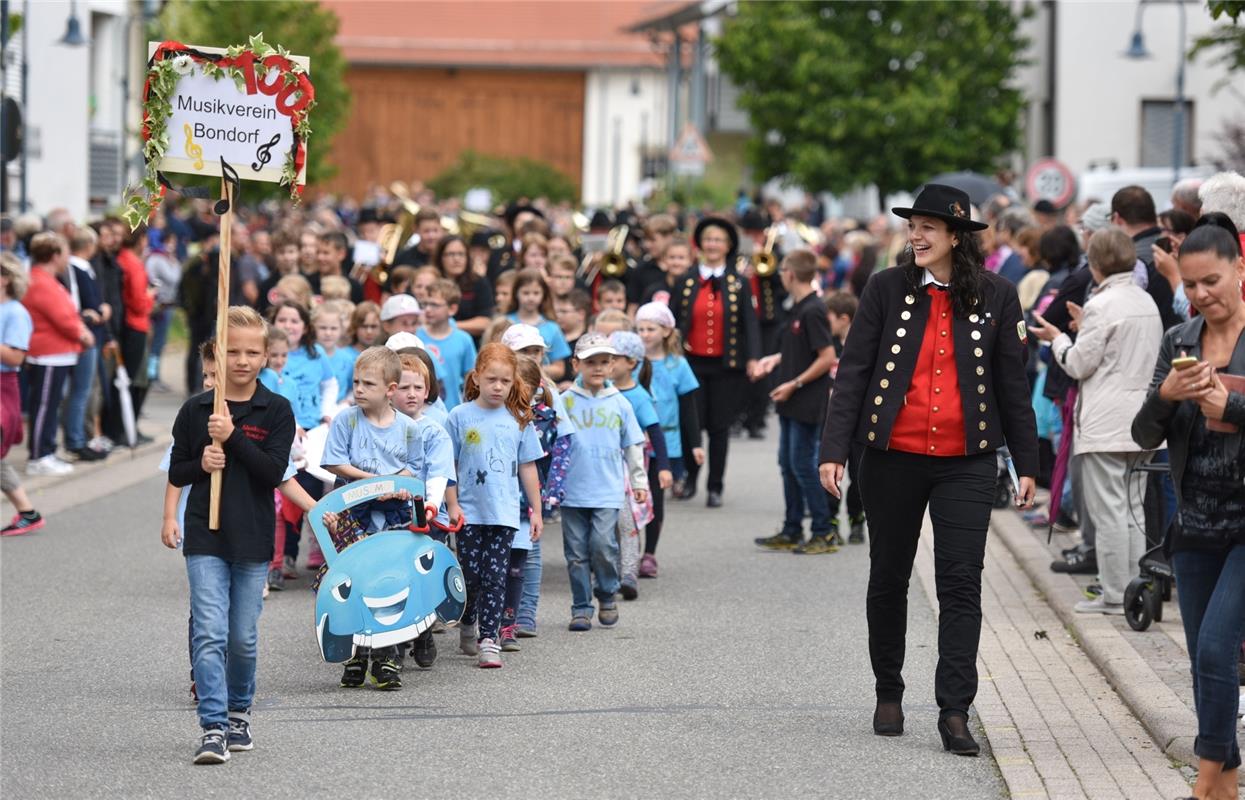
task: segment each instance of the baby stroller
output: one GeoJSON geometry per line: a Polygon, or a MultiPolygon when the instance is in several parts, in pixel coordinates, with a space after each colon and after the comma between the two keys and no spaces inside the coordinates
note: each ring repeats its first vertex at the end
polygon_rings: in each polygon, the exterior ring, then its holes
{"type": "Polygon", "coordinates": [[[1171,600],[1174,581],[1170,558],[1170,544],[1173,530],[1179,523],[1179,514],[1175,515],[1164,529],[1162,522],[1164,515],[1162,505],[1163,490],[1162,479],[1170,471],[1168,463],[1149,463],[1135,468],[1148,473],[1150,490],[1147,494],[1145,526],[1149,548],[1138,561],[1140,574],[1131,581],[1125,590],[1124,603],[1124,616],[1130,627],[1136,631],[1146,631],[1153,622],[1162,621],[1163,603],[1171,600]],[[1155,535],[1162,528],[1162,537],[1155,535]]]}

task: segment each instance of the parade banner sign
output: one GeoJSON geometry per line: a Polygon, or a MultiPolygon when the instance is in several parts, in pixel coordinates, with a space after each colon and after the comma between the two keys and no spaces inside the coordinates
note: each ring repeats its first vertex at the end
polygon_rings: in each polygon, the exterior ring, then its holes
{"type": "MultiPolygon", "coordinates": [[[[217,286],[216,353],[227,353],[232,220],[242,179],[286,184],[293,202],[299,201],[305,181],[306,147],[310,132],[309,115],[315,103],[309,60],[263,42],[262,33],[249,38],[248,43],[224,49],[189,45],[174,41],[149,44],[148,70],[143,91],[143,122],[141,130],[145,171],[141,186],[127,189],[123,215],[133,230],[153,217],[170,184],[165,173],[220,176],[221,185],[215,212],[220,218],[220,244],[217,252],[217,286]]],[[[214,471],[210,479],[209,530],[218,531],[222,484],[222,471],[214,471]]],[[[213,414],[225,415],[226,359],[218,356],[213,414]]],[[[199,186],[178,189],[185,196],[204,198],[211,195],[199,186]]]]}
{"type": "Polygon", "coordinates": [[[127,192],[125,215],[132,227],[151,217],[169,185],[165,172],[226,177],[231,167],[240,179],[279,183],[289,186],[291,197],[297,203],[306,179],[306,147],[310,133],[309,114],[315,103],[309,59],[266,44],[261,34],[251,37],[247,44],[224,48],[187,45],[173,41],[149,43],[148,75],[144,86],[142,138],[146,171],[142,186],[127,192]]]}

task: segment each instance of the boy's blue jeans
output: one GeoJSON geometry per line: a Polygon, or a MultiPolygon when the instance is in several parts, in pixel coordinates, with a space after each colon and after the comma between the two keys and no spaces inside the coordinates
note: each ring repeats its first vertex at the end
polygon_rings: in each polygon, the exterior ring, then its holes
{"type": "Polygon", "coordinates": [[[562,511],[562,527],[564,550],[572,592],[572,617],[592,618],[594,609],[592,601],[593,594],[605,604],[612,603],[620,587],[618,568],[619,549],[615,533],[619,512],[617,508],[589,509],[563,506],[562,511]],[[592,583],[595,576],[595,591],[592,583]]]}
{"type": "Polygon", "coordinates": [[[522,593],[516,618],[516,624],[523,629],[536,630],[536,616],[539,599],[543,569],[541,555],[541,539],[533,541],[524,565],[522,593]]]}
{"type": "Polygon", "coordinates": [[[782,533],[792,539],[803,536],[803,517],[806,506],[810,517],[810,529],[813,536],[829,535],[831,524],[828,494],[820,482],[818,466],[820,437],[817,425],[803,422],[779,415],[780,433],[778,460],[782,475],[786,510],[782,533]]]}
{"type": "Polygon", "coordinates": [[[1171,560],[1178,587],[1178,600],[1192,666],[1195,703],[1199,728],[1193,749],[1199,757],[1223,763],[1225,770],[1240,767],[1241,761],[1236,732],[1240,688],[1237,664],[1242,640],[1245,635],[1245,545],[1237,545],[1222,551],[1177,551],[1171,560]]]}
{"type": "Polygon", "coordinates": [[[186,558],[193,621],[191,649],[193,672],[199,697],[198,712],[201,728],[224,727],[228,725],[228,711],[248,710],[254,697],[257,656],[258,619],[263,606],[262,594],[268,571],[268,562],[230,562],[214,556],[189,554],[186,558]]]}

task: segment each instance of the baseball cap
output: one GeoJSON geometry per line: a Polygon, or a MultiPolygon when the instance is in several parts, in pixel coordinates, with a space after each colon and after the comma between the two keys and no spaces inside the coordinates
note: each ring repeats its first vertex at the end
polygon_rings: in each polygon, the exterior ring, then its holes
{"type": "Polygon", "coordinates": [[[545,340],[536,327],[525,324],[520,323],[510,326],[503,334],[500,342],[515,352],[531,346],[547,347],[545,340]]]}
{"type": "Polygon", "coordinates": [[[587,332],[580,337],[576,344],[575,357],[579,359],[584,359],[599,354],[618,355],[617,351],[611,343],[609,338],[598,332],[587,332]]]}
{"type": "Polygon", "coordinates": [[[419,315],[420,307],[416,299],[408,294],[397,294],[388,298],[383,305],[380,314],[381,321],[388,321],[404,315],[419,315]]]}
{"type": "Polygon", "coordinates": [[[616,331],[610,337],[609,342],[617,351],[618,355],[636,361],[642,361],[646,353],[645,347],[639,335],[630,331],[616,331]]]}
{"type": "Polygon", "coordinates": [[[417,335],[406,331],[400,331],[390,336],[385,344],[387,348],[396,352],[410,348],[421,349],[426,349],[422,341],[417,335]]]}

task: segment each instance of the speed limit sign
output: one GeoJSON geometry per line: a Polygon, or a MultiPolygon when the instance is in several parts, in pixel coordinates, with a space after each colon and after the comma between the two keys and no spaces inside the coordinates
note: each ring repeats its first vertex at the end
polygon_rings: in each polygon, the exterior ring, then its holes
{"type": "Polygon", "coordinates": [[[1027,197],[1032,201],[1044,199],[1049,201],[1058,208],[1063,208],[1071,202],[1076,193],[1076,183],[1074,175],[1068,167],[1058,160],[1047,158],[1034,163],[1027,172],[1025,184],[1027,197]]]}

